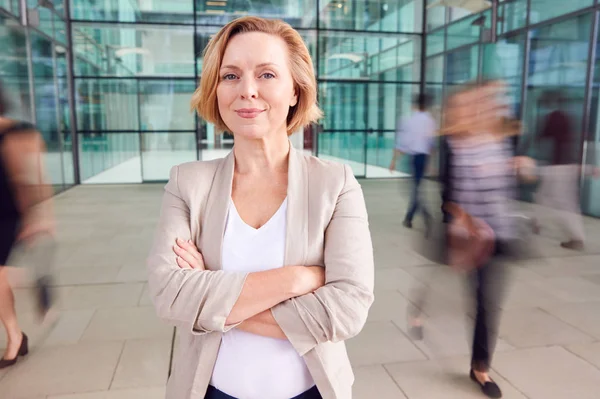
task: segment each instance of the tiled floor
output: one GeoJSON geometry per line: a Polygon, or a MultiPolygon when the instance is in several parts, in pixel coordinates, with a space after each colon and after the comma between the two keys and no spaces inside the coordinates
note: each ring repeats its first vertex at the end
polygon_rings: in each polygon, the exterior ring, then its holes
{"type": "MultiPolygon", "coordinates": [[[[28,332],[35,347],[31,354],[10,370],[0,372],[0,399],[163,399],[171,355],[174,329],[158,322],[148,296],[145,280],[145,258],[150,247],[161,198],[162,185],[123,185],[119,186],[80,186],[58,196],[56,202],[59,221],[60,247],[56,272],[61,311],[61,319],[48,331],[41,330],[34,317],[32,298],[27,288],[16,288],[17,307],[23,328],[28,332]]],[[[362,182],[369,210],[376,259],[376,299],[363,332],[347,344],[357,380],[354,389],[356,399],[424,399],[481,398],[481,394],[468,378],[470,329],[462,278],[442,267],[432,265],[412,249],[420,228],[418,222],[413,232],[400,226],[409,188],[405,182],[372,180],[362,182]],[[434,292],[424,311],[428,315],[424,342],[413,343],[406,334],[406,314],[413,288],[430,284],[434,292]],[[427,278],[433,272],[436,280],[427,278]]],[[[536,252],[546,256],[510,265],[511,280],[507,294],[494,364],[493,375],[503,389],[505,398],[558,399],[600,398],[600,245],[600,220],[585,219],[590,244],[584,253],[574,253],[558,248],[559,231],[547,227],[535,241],[536,252]]],[[[437,196],[431,183],[428,187],[432,204],[437,196]]]]}

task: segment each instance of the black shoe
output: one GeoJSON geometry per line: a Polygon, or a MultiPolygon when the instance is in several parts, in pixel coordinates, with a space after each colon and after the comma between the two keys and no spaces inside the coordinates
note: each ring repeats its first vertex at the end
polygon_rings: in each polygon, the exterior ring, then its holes
{"type": "Polygon", "coordinates": [[[28,346],[28,339],[27,335],[23,333],[22,336],[22,341],[17,356],[13,359],[3,359],[5,358],[0,359],[0,369],[3,369],[14,365],[17,361],[19,356],[25,356],[27,355],[29,351],[28,346]]]}
{"type": "Polygon", "coordinates": [[[413,225],[412,226],[412,221],[411,221],[407,219],[406,218],[403,222],[403,226],[407,228],[412,229],[413,225]]]}
{"type": "Polygon", "coordinates": [[[493,381],[488,381],[483,384],[477,379],[472,368],[470,374],[470,378],[480,386],[482,391],[486,396],[490,398],[497,399],[502,397],[502,393],[500,389],[497,384],[493,381]]]}

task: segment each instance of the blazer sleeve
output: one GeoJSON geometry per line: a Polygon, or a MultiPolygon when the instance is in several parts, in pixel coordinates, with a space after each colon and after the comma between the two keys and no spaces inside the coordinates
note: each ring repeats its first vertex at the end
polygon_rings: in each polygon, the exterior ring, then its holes
{"type": "Polygon", "coordinates": [[[191,239],[190,216],[190,208],[181,195],[178,186],[178,173],[179,169],[176,165],[171,171],[169,181],[166,185],[155,240],[147,262],[149,291],[159,318],[178,327],[197,335],[214,332],[225,332],[237,325],[225,326],[225,322],[241,292],[247,275],[243,273],[190,269],[181,269],[176,262],[176,256],[173,250],[177,237],[186,240],[191,239]]]}
{"type": "Polygon", "coordinates": [[[369,309],[374,299],[374,263],[372,243],[369,228],[366,208],[361,188],[349,167],[344,166],[345,183],[337,201],[332,218],[325,232],[324,259],[326,274],[326,284],[314,293],[294,298],[279,304],[272,308],[273,316],[299,354],[304,355],[319,344],[326,342],[337,342],[346,340],[355,336],[361,331],[366,321],[369,309]]]}

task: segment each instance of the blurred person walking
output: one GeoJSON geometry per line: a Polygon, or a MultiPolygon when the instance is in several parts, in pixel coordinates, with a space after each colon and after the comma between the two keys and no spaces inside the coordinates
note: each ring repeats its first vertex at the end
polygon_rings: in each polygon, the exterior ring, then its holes
{"type": "Polygon", "coordinates": [[[51,188],[44,183],[41,157],[45,149],[44,141],[33,125],[8,118],[10,102],[0,83],[0,319],[7,335],[7,346],[0,362],[0,369],[15,365],[19,356],[28,355],[28,337],[21,329],[18,322],[15,307],[14,295],[9,282],[6,264],[12,252],[17,244],[24,244],[33,240],[41,234],[53,234],[53,228],[51,205],[48,200],[52,195],[51,188]]]}
{"type": "MultiPolygon", "coordinates": [[[[566,108],[567,101],[559,90],[549,90],[542,95],[542,105],[550,109],[541,128],[538,132],[535,139],[536,147],[536,158],[539,164],[540,183],[535,196],[536,203],[542,206],[538,210],[546,216],[550,215],[551,220],[566,234],[566,240],[559,244],[565,249],[580,250],[584,249],[585,234],[580,206],[580,180],[582,169],[572,118],[566,108]]],[[[539,230],[539,223],[545,218],[541,216],[536,218],[537,229],[539,230]]]]}
{"type": "Polygon", "coordinates": [[[403,224],[406,228],[412,228],[413,219],[416,212],[420,210],[425,220],[426,228],[428,231],[431,224],[431,215],[427,210],[420,194],[420,188],[421,182],[425,174],[429,157],[432,150],[437,129],[436,121],[428,111],[430,101],[429,96],[424,94],[420,94],[415,97],[413,105],[414,109],[413,114],[401,122],[397,131],[395,147],[391,163],[389,167],[390,171],[396,170],[397,162],[398,158],[404,154],[411,155],[412,161],[413,185],[410,202],[403,224]]]}
{"type": "MultiPolygon", "coordinates": [[[[489,371],[496,342],[501,301],[506,283],[506,270],[502,263],[512,257],[517,235],[509,203],[515,198],[516,168],[529,164],[525,158],[515,158],[511,136],[515,130],[507,121],[501,99],[504,88],[501,82],[492,81],[481,85],[470,85],[450,96],[447,102],[442,132],[447,149],[446,166],[442,180],[443,208],[448,215],[448,225],[444,228],[440,242],[443,261],[466,275],[475,307],[470,378],[479,385],[483,393],[490,398],[498,398],[502,396],[501,390],[489,375],[489,371]]],[[[417,294],[415,305],[409,320],[411,335],[419,339],[423,336],[421,315],[428,289],[422,289],[417,294]]]]}

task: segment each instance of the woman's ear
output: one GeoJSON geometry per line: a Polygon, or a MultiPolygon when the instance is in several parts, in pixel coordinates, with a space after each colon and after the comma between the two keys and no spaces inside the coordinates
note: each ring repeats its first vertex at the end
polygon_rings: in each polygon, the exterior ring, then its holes
{"type": "Polygon", "coordinates": [[[294,92],[292,97],[290,101],[290,107],[294,107],[298,102],[298,96],[297,91],[298,90],[294,89],[294,92]]]}

